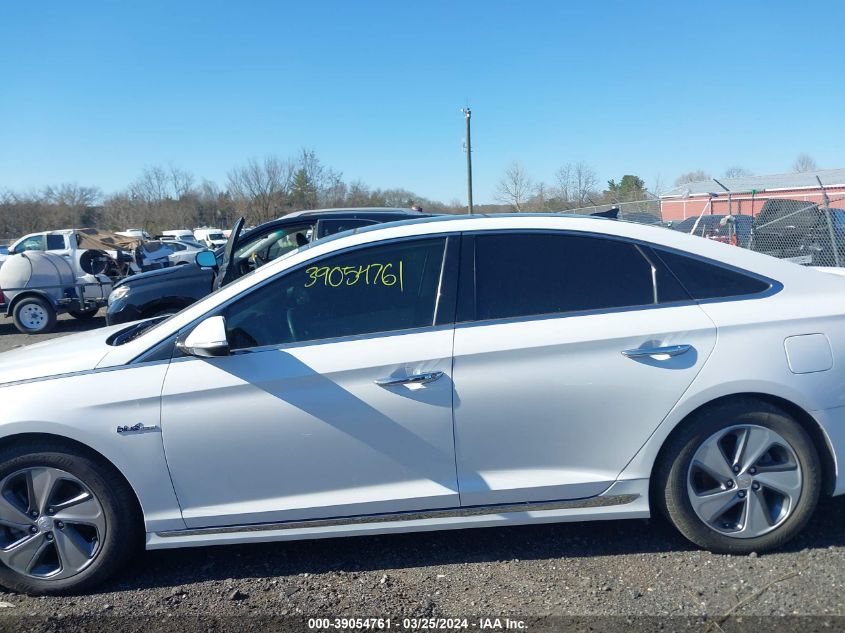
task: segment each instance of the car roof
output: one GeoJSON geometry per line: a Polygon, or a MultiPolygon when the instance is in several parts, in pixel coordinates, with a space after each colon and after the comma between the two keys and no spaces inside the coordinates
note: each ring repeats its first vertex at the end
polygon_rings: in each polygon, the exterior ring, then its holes
{"type": "Polygon", "coordinates": [[[369,208],[350,208],[346,209],[328,209],[301,211],[290,213],[247,230],[243,230],[238,241],[258,232],[262,232],[268,229],[287,226],[303,219],[368,219],[379,220],[383,222],[390,220],[399,221],[405,218],[412,219],[418,219],[430,217],[437,217],[430,214],[412,211],[407,209],[369,208]]]}
{"type": "Polygon", "coordinates": [[[443,233],[476,232],[503,230],[561,230],[629,239],[677,250],[717,261],[766,276],[791,276],[805,269],[795,264],[731,245],[724,244],[657,225],[648,225],[577,214],[553,213],[513,213],[505,214],[441,215],[363,227],[325,237],[299,250],[312,250],[311,255],[317,255],[317,249],[331,251],[344,247],[387,239],[443,233]]]}
{"type": "Polygon", "coordinates": [[[375,207],[350,207],[346,208],[331,208],[296,211],[285,215],[278,219],[316,215],[325,216],[336,214],[347,217],[351,214],[364,214],[376,216],[380,214],[401,215],[418,216],[424,213],[405,208],[375,207]]]}

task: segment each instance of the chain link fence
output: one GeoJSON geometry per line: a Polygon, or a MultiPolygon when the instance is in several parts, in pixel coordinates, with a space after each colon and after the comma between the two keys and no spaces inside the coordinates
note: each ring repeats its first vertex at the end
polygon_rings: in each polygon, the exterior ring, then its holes
{"type": "Polygon", "coordinates": [[[660,200],[656,199],[602,204],[568,210],[564,213],[588,215],[600,215],[608,217],[616,217],[621,220],[652,225],[663,225],[660,200]]]}
{"type": "Polygon", "coordinates": [[[593,206],[567,211],[576,214],[615,216],[620,220],[660,226],[762,253],[803,265],[845,267],[845,195],[822,202],[816,202],[794,199],[756,197],[756,213],[713,213],[708,204],[700,214],[680,220],[664,220],[660,200],[650,200],[593,206]]]}

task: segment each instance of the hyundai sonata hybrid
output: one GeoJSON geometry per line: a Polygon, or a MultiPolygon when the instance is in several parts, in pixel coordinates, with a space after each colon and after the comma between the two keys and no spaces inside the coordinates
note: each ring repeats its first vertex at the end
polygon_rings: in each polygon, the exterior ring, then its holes
{"type": "Polygon", "coordinates": [[[84,590],[125,566],[137,543],[149,549],[597,519],[643,518],[662,512],[690,542],[716,552],[744,553],[777,547],[802,530],[822,496],[845,492],[839,464],[845,452],[845,279],[735,247],[659,228],[587,217],[518,215],[427,218],[347,232],[294,250],[169,318],[110,327],[0,354],[0,583],[17,591],[44,594],[84,590]]]}

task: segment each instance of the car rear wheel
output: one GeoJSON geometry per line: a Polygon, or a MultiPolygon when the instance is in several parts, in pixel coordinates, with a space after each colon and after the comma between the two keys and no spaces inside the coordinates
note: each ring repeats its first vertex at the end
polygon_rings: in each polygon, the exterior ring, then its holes
{"type": "Polygon", "coordinates": [[[817,504],[821,488],[820,461],[813,442],[799,423],[782,410],[761,401],[743,400],[729,402],[706,411],[692,419],[666,448],[657,481],[662,503],[670,520],[683,535],[696,544],[713,552],[741,554],[777,548],[795,536],[808,522],[817,504]]]}
{"type": "Polygon", "coordinates": [[[54,308],[48,301],[41,297],[32,296],[21,299],[15,306],[13,310],[13,320],[16,327],[20,332],[27,334],[41,334],[50,332],[55,328],[57,315],[54,308]]]}
{"type": "Polygon", "coordinates": [[[140,544],[140,522],[132,492],[117,472],[82,452],[59,444],[40,443],[8,448],[0,454],[0,584],[12,590],[28,594],[45,595],[78,592],[100,583],[117,571],[140,544]]]}

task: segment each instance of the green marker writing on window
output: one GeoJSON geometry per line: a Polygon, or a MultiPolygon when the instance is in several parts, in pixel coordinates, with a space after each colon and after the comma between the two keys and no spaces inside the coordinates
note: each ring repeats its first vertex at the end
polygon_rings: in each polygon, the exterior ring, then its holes
{"type": "Polygon", "coordinates": [[[352,266],[337,266],[333,267],[323,266],[315,266],[310,267],[305,270],[310,279],[303,286],[308,288],[322,282],[325,287],[337,288],[341,286],[370,285],[391,287],[398,285],[400,292],[404,292],[404,262],[399,259],[394,272],[394,263],[371,263],[366,265],[352,266]]]}

